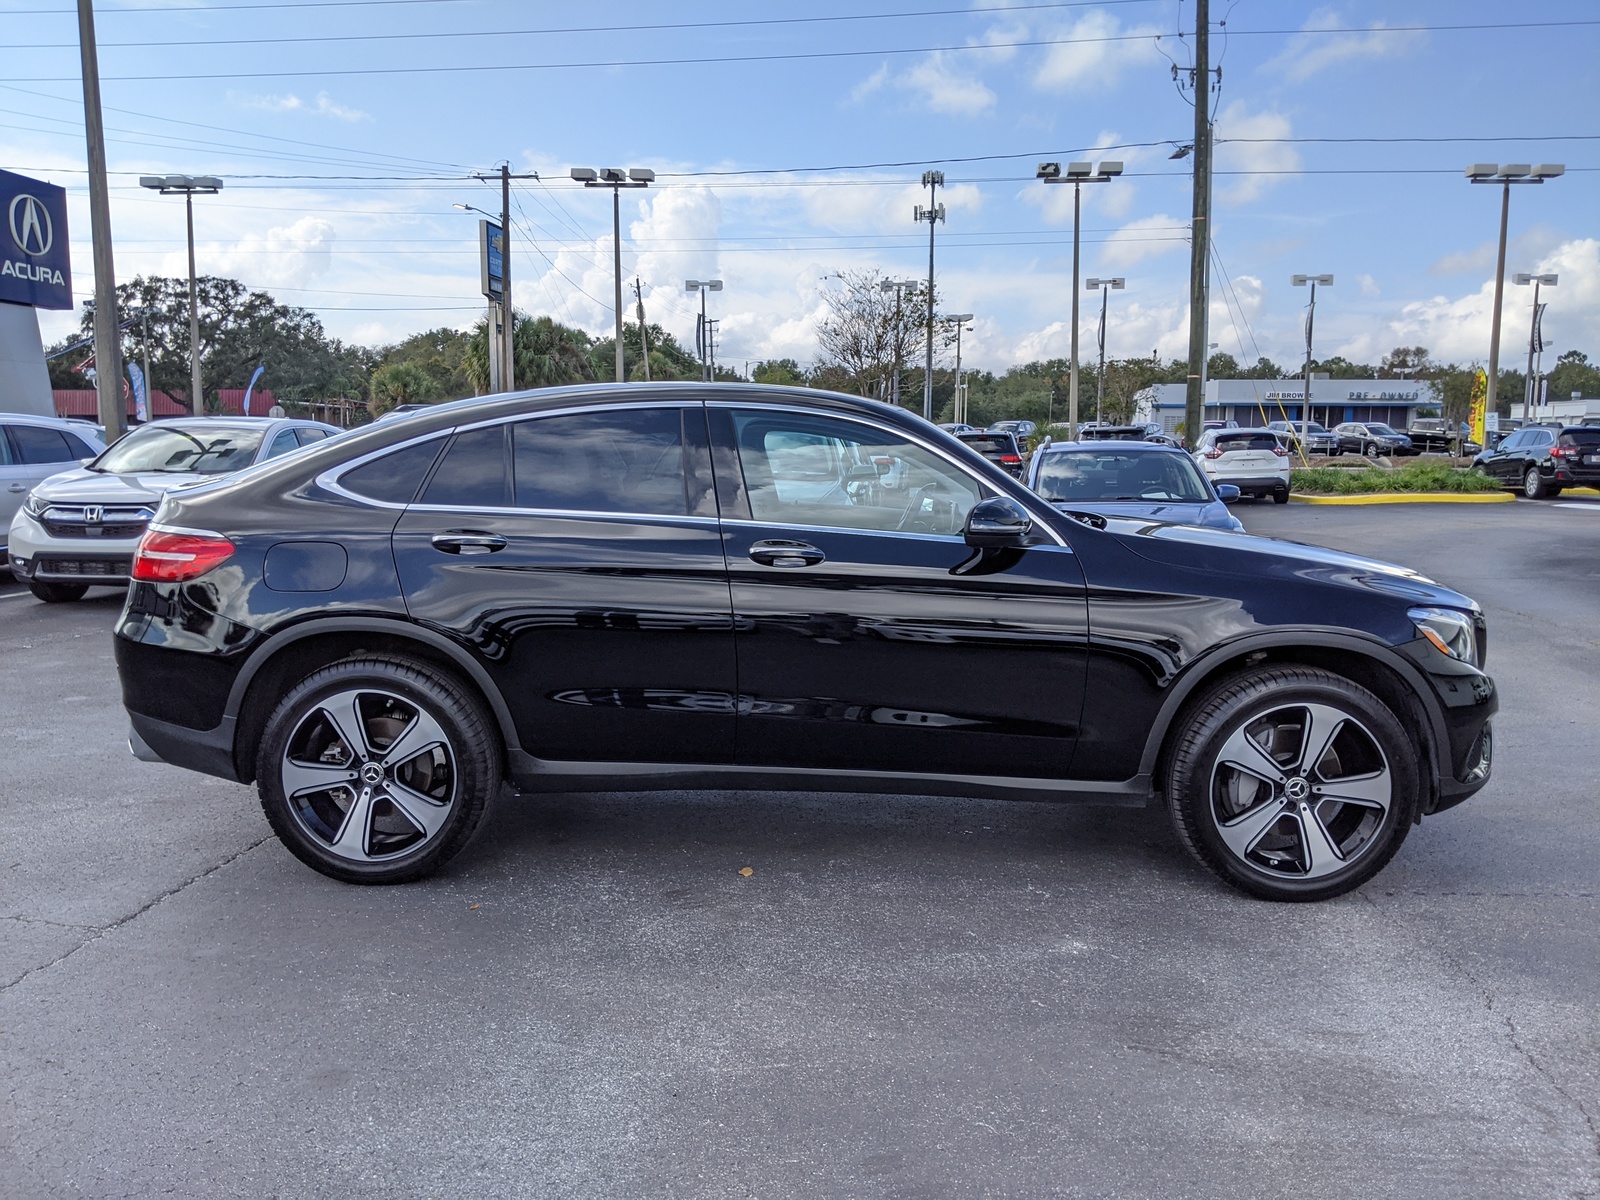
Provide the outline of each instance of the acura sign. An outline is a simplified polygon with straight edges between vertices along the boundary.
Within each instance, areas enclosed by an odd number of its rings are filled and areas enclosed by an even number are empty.
[[[0,170],[0,264],[0,301],[51,309],[73,309],[65,189]]]

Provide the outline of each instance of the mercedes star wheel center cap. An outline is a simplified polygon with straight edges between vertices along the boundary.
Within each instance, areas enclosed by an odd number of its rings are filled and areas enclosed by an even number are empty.
[[[1311,795],[1311,789],[1307,780],[1302,777],[1295,777],[1288,780],[1285,786],[1285,794],[1288,799],[1297,803],[1306,800]]]
[[[377,763],[370,762],[363,765],[361,769],[361,778],[364,783],[370,786],[374,786],[383,782],[384,774],[382,766]]]

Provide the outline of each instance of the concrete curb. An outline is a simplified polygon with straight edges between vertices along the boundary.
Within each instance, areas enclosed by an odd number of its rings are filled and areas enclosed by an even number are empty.
[[[1596,496],[1600,496],[1600,489],[1587,487],[1564,487],[1562,495]]]
[[[1463,493],[1431,492],[1403,493],[1397,492],[1342,495],[1313,495],[1291,494],[1290,502],[1325,505],[1366,505],[1422,503],[1464,503],[1473,504],[1512,503],[1517,499],[1516,495],[1507,491],[1497,492]]]

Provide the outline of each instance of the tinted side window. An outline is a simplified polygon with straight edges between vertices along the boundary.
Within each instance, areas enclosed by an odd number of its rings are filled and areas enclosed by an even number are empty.
[[[440,437],[406,447],[382,456],[346,472],[340,478],[340,484],[349,491],[375,501],[394,504],[407,504],[412,501],[421,482],[432,466],[445,441]]]
[[[958,534],[967,513],[984,491],[978,481],[937,455],[894,434],[852,422],[780,412],[749,410],[734,413],[739,454],[753,517],[759,521],[791,525],[908,532]]]
[[[458,434],[452,441],[421,498],[421,503],[454,507],[507,507],[510,502],[509,480],[506,465],[506,426],[498,425]]]
[[[0,467],[13,465],[14,460],[7,432],[9,427],[0,425]]]
[[[265,457],[269,459],[286,454],[299,448],[299,444],[292,429],[285,429],[275,435]]]
[[[520,507],[574,511],[682,516],[687,513],[682,431],[683,409],[623,409],[569,414],[523,421],[514,426],[513,439],[516,505]]]
[[[64,435],[55,429],[25,425],[13,425],[8,428],[19,453],[19,460],[25,464],[42,464],[73,461],[79,456],[74,455]]]
[[[1559,440],[1565,445],[1579,445],[1591,450],[1600,443],[1600,427],[1595,428],[1573,429],[1566,430],[1562,433]]]
[[[86,442],[71,433],[63,433],[74,458],[79,460],[96,456],[99,452]]]
[[[324,439],[330,435],[325,430],[309,427],[297,427],[294,432],[301,446],[308,445]]]

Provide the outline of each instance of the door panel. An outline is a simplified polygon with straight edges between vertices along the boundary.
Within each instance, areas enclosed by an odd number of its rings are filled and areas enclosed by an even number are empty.
[[[448,449],[419,499],[403,516],[393,538],[401,580],[411,614],[470,645],[507,698],[524,748],[540,758],[577,761],[730,762],[733,758],[735,671],[729,594],[717,521],[693,492],[708,471],[703,409],[696,405],[553,415],[499,427],[503,441],[476,430],[457,434],[456,445],[471,445],[472,457],[455,465]],[[587,489],[569,511],[558,510],[563,486]],[[536,496],[545,508],[520,508],[504,499]],[[447,504],[441,481],[456,488],[468,503]]]
[[[739,761],[748,765],[1066,778],[1083,708],[1088,614],[1082,570],[1070,549],[1053,544],[980,556],[955,533],[872,527],[881,524],[955,524],[990,486],[967,475],[932,489],[932,466],[960,477],[963,471],[895,434],[841,419],[749,409],[735,411],[710,409],[732,591],[739,667]],[[806,438],[830,437],[833,451],[798,454]],[[925,502],[955,503],[959,512],[929,511]],[[877,468],[877,481],[865,479],[864,462]]]

